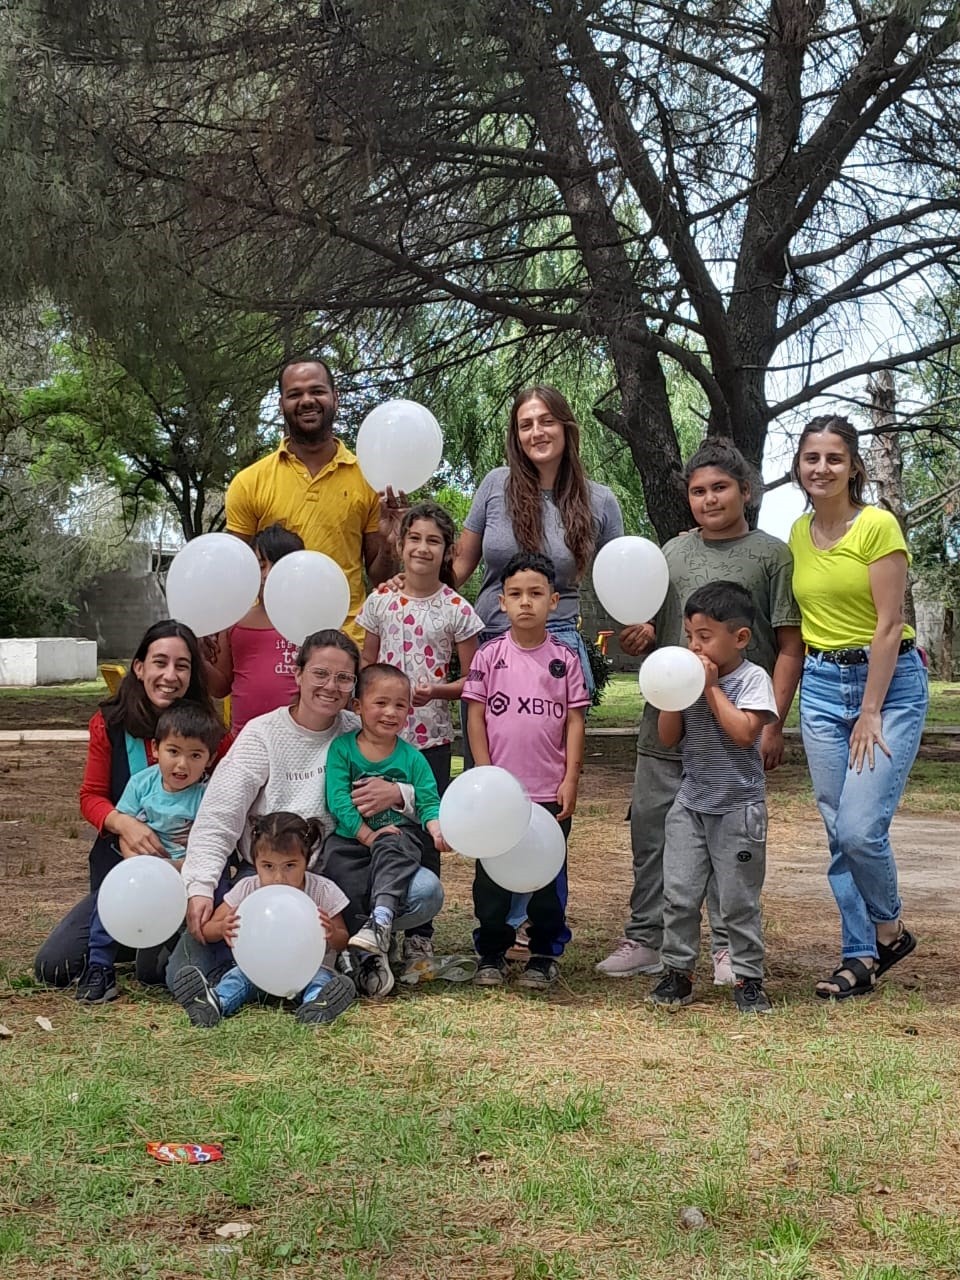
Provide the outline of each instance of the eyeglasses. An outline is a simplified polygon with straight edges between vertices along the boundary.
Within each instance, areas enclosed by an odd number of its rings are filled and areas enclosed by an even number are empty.
[[[356,677],[344,672],[335,673],[324,669],[309,669],[306,673],[311,681],[319,685],[327,685],[332,681],[338,690],[348,692],[353,689],[356,684]]]

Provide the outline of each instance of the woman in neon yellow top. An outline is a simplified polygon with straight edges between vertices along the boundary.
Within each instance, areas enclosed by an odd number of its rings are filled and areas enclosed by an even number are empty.
[[[813,419],[803,431],[793,465],[793,478],[802,487],[813,510],[796,520],[788,540],[794,559],[793,590],[801,612],[806,651],[800,694],[801,730],[816,799],[827,832],[830,854],[828,876],[841,916],[842,959],[832,975],[816,985],[817,997],[841,1000],[871,992],[882,974],[913,950],[917,941],[901,922],[896,866],[889,838],[890,823],[918,749],[928,700],[926,672],[915,645],[914,630],[903,622],[903,603],[909,559],[906,542],[895,516],[862,500],[867,477],[854,427],[844,418],[828,416]]]

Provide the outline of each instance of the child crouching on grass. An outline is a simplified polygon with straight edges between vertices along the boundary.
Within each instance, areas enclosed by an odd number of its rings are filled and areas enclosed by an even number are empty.
[[[692,1002],[693,979],[700,946],[701,911],[710,877],[715,877],[722,926],[728,932],[736,1006],[741,1013],[770,1013],[772,1008],[763,987],[764,954],[760,900],[765,871],[766,812],[764,775],[759,740],[763,727],[778,717],[772,681],[763,668],[744,659],[743,653],[750,641],[755,612],[750,595],[735,582],[718,581],[694,591],[684,606],[684,627],[690,650],[700,658],[705,672],[705,693],[683,712],[659,712],[659,738],[668,747],[681,746],[682,776],[680,789],[666,819],[664,862],[664,937],[661,955],[668,971],[647,998],[653,1003],[674,1009]]]
[[[116,806],[116,812],[134,817],[148,826],[161,843],[166,857],[180,870],[185,857],[188,837],[206,788],[204,775],[224,735],[224,726],[213,712],[192,701],[180,700],[161,713],[157,721],[154,744],[157,763],[132,774]],[[114,965],[118,945],[105,929],[96,905],[91,916],[87,965],[79,981],[75,999],[86,1004],[102,1004],[116,999],[118,994]],[[167,945],[172,948],[175,940],[171,939]]]
[[[244,900],[262,886],[287,885],[305,892],[315,903],[328,940],[323,965],[300,995],[296,1018],[304,1024],[330,1023],[355,1001],[356,992],[350,979],[334,971],[335,955],[347,945],[347,930],[341,914],[349,899],[331,880],[306,870],[314,850],[324,835],[322,825],[317,819],[306,820],[291,812],[275,812],[258,818],[253,828],[251,853],[257,874],[239,878],[202,930],[207,943],[224,941],[233,946],[240,927],[237,909]],[[263,995],[236,965],[213,987],[197,967],[188,966],[180,970],[174,982],[174,994],[195,1026],[212,1027]]]

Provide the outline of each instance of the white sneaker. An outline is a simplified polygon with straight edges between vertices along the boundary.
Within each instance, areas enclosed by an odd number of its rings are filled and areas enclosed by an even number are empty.
[[[385,956],[377,954],[365,954],[360,961],[355,983],[360,994],[374,998],[387,996],[393,989],[395,984],[394,974]]]
[[[715,986],[733,986],[736,981],[735,975],[730,961],[729,950],[724,948],[714,952],[712,957],[714,973],[713,982]]]
[[[595,970],[605,976],[616,978],[626,978],[643,974],[652,975],[662,973],[664,965],[657,951],[643,944],[624,937],[620,939],[614,951],[607,957],[595,965]]]
[[[390,924],[381,924],[372,915],[360,929],[348,939],[348,947],[371,954],[387,957],[390,950],[392,935],[392,928]]]

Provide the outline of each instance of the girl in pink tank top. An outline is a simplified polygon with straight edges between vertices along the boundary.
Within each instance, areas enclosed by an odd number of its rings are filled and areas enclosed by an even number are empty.
[[[279,524],[274,524],[255,535],[251,544],[261,566],[261,595],[248,613],[233,627],[203,641],[208,688],[212,695],[219,698],[230,697],[231,728],[236,734],[247,721],[295,701],[297,696],[296,673],[297,646],[286,641],[271,624],[262,603],[263,585],[272,566],[286,554],[304,549],[302,539]]]

